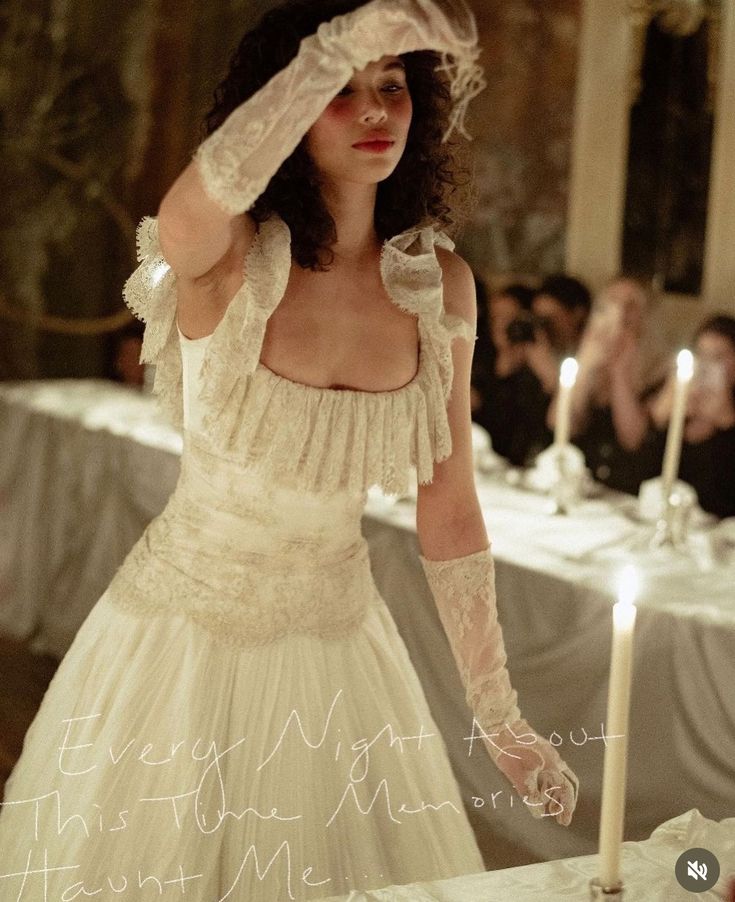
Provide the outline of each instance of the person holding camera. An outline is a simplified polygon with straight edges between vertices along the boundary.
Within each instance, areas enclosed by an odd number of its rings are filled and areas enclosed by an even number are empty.
[[[558,364],[550,342],[541,324],[532,312],[534,290],[523,283],[515,283],[491,294],[485,317],[478,315],[478,347],[473,360],[472,401],[472,418],[489,432],[494,451],[518,466],[528,465],[538,452],[549,444],[552,436],[546,424],[546,415],[557,378]],[[478,300],[482,303],[485,295],[478,290]]]
[[[579,368],[572,398],[570,433],[573,443],[583,451],[587,466],[598,481],[618,490],[636,494],[643,480],[655,474],[655,452],[647,402],[663,382],[667,358],[657,347],[654,333],[650,326],[650,298],[644,286],[634,278],[622,276],[611,281],[596,299],[582,338],[577,356]],[[549,409],[548,424],[553,429],[557,405],[553,402]]]
[[[529,348],[530,359],[536,361],[536,366],[550,372],[550,357],[544,351],[546,343],[554,351],[554,362],[553,385],[558,379],[558,365],[564,357],[575,355],[590,313],[592,299],[589,289],[578,279],[562,273],[556,273],[545,278],[535,293],[532,304],[533,321],[536,326],[537,342],[533,348]]]

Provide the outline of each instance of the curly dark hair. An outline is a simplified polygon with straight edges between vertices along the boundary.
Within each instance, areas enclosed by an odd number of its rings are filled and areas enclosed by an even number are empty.
[[[710,317],[700,324],[695,332],[695,340],[705,333],[714,333],[728,340],[735,352],[735,318],[725,313],[719,313]]]
[[[414,110],[404,153],[392,174],[377,185],[374,221],[376,232],[381,242],[409,228],[435,223],[453,236],[476,200],[465,141],[453,138],[442,144],[452,106],[448,82],[437,69],[441,62],[440,53],[424,50],[400,55],[406,68],[406,79]],[[297,55],[302,38],[316,31],[320,23],[360,7],[365,0],[289,0],[263,14],[257,26],[244,35],[231,58],[227,74],[214,91],[214,104],[203,120],[201,141],[215,130],[233,110],[262,87]],[[285,160],[248,212],[258,223],[268,219],[275,211],[290,228],[292,257],[303,267],[326,272],[335,258],[330,247],[337,241],[336,226],[320,191],[320,173],[306,147],[305,135],[293,153]],[[332,254],[326,263],[322,255]]]
[[[578,279],[563,273],[555,273],[546,277],[536,290],[535,295],[546,294],[557,300],[566,310],[573,310],[580,307],[587,311],[591,310],[592,298],[591,293],[585,284]]]

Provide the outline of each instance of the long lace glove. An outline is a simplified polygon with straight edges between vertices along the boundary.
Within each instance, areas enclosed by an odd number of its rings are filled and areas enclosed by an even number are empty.
[[[456,0],[372,0],[363,7],[320,24],[316,32],[302,39],[297,56],[233,112],[197,149],[193,155],[207,194],[232,216],[248,210],[265,189],[270,180],[337,93],[349,82],[353,72],[386,55],[396,55],[423,49],[441,50],[444,70],[448,73],[454,105],[446,140],[455,125],[466,135],[462,122],[468,101],[486,86],[481,69],[475,62],[479,52],[474,17],[455,4]]]
[[[566,826],[570,823],[578,796],[578,778],[549,742],[536,734],[521,716],[517,703],[517,694],[510,684],[501,627],[497,618],[494,564],[489,547],[484,550],[449,560],[430,560],[418,554],[465,688],[467,702],[484,735],[482,740],[493,761],[526,801],[533,817],[555,816],[557,822]]]

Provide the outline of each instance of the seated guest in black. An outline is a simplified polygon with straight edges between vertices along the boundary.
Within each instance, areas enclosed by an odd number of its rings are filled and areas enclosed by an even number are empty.
[[[664,382],[669,356],[662,351],[650,322],[651,299],[644,287],[633,278],[621,277],[612,281],[597,298],[583,334],[577,357],[579,369],[572,397],[570,436],[572,441],[584,453],[587,466],[596,480],[620,491],[636,494],[643,480],[655,475],[658,464],[658,445],[651,431],[647,401]],[[555,418],[555,404],[551,404],[548,424],[553,427]]]
[[[534,291],[524,284],[513,284],[492,294],[488,304],[484,286],[478,286],[478,337],[473,361],[472,384],[472,418],[490,433],[494,451],[519,467],[530,463],[539,451],[551,442],[551,434],[546,424],[546,414],[558,371],[558,364],[548,342],[531,314]]]
[[[698,494],[700,507],[721,518],[735,516],[735,317],[719,315],[706,320],[697,330],[694,346],[696,365],[694,377],[689,391],[687,415],[678,477],[692,485]],[[673,373],[650,406],[658,444],[660,472],[667,427],[671,411],[675,377]]]
[[[582,282],[571,276],[561,273],[547,276],[534,294],[532,305],[533,315],[543,323],[543,335],[548,341],[553,349],[557,359],[555,377],[558,382],[558,363],[565,357],[575,355],[590,312],[592,298],[589,290]]]

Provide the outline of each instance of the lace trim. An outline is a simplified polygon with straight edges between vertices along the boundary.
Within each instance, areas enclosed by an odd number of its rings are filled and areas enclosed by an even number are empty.
[[[433,479],[433,465],[451,455],[451,436],[447,413],[453,378],[451,343],[455,337],[476,340],[470,324],[458,316],[444,313],[442,271],[435,252],[436,244],[453,251],[453,240],[432,226],[410,229],[384,242],[379,265],[386,291],[399,308],[418,317],[421,352],[419,371],[414,380],[397,390],[385,392],[363,392],[304,386],[271,373],[258,363],[267,322],[285,292],[291,262],[290,229],[277,214],[261,224],[245,261],[245,279],[206,346],[200,370],[203,438],[221,453],[249,466],[269,470],[284,485],[315,492],[364,491],[376,484],[389,493],[401,494],[408,490],[410,471],[415,466],[418,483],[427,484]],[[138,229],[141,264],[125,285],[125,301],[136,316],[147,323],[141,362],[157,363],[153,390],[162,413],[177,427],[183,430],[183,403],[181,345],[176,324],[175,277],[161,255],[155,219],[145,218]]]
[[[157,218],[144,217],[138,226],[136,236],[138,266],[127,280],[123,288],[124,302],[135,316],[146,324],[139,362],[155,365],[153,391],[159,412],[175,427],[183,430],[183,387],[181,354],[177,341],[171,339],[176,335],[176,275],[164,259],[159,243]]]
[[[337,92],[348,82],[353,69],[361,70],[368,62],[389,54],[399,54],[421,48],[441,51],[442,65],[436,68],[445,73],[453,103],[449,125],[442,138],[445,143],[455,129],[470,139],[464,123],[468,104],[486,85],[482,68],[477,61],[480,53],[475,19],[468,9],[453,10],[451,6],[390,2],[370,5],[321,23],[315,33],[304,37],[295,58],[283,69],[276,73],[259,91],[235,108],[223,123],[201,143],[193,156],[208,194],[226,211],[233,215],[249,209]]]
[[[481,727],[489,731],[505,723],[512,723],[520,718],[516,692],[510,683],[501,628],[497,616],[494,562],[489,548],[450,560],[430,560],[418,554],[461,675],[467,702]]]
[[[139,617],[150,617],[165,613],[185,616],[209,632],[218,642],[241,648],[265,645],[291,634],[302,634],[328,639],[346,638],[358,629],[371,605],[383,603],[372,580],[367,543],[359,541],[337,562],[305,561],[297,555],[291,559],[239,551],[237,558],[219,546],[213,554],[201,550],[194,537],[188,542],[180,537],[186,525],[173,522],[165,513],[151,522],[113,577],[106,594],[111,602],[120,609]]]

